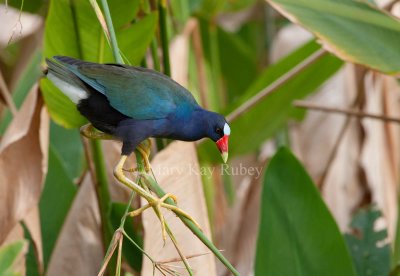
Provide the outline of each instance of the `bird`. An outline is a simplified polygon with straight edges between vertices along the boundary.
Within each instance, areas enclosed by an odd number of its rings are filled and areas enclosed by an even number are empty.
[[[81,128],[82,134],[89,138],[112,139],[122,141],[121,158],[114,170],[114,174],[117,179],[137,192],[148,200],[148,207],[160,206],[172,209],[168,204],[161,202],[167,198],[159,199],[155,198],[141,187],[123,175],[123,165],[130,154],[137,148],[142,155],[145,162],[149,166],[148,155],[141,145],[142,142],[151,137],[187,141],[194,141],[204,138],[209,138],[215,142],[224,162],[228,160],[228,143],[231,130],[229,124],[223,115],[202,108],[189,91],[169,77],[159,72],[145,68],[114,63],[104,64],[89,62],[66,56],[54,56],[53,59],[46,58],[47,68],[46,75],[49,80],[76,105],[78,111],[91,123]],[[176,200],[175,196],[167,194],[172,199]],[[188,217],[183,211],[178,211]]]
[[[191,93],[172,79],[161,73],[150,69],[119,64],[100,64],[81,60],[65,56],[54,56],[53,60],[45,59],[48,66],[47,78],[75,103],[80,113],[89,120],[95,128],[122,141],[122,155],[130,155],[142,141],[150,137],[159,138],[166,138],[185,141],[195,141],[207,137],[215,142],[226,164],[228,157],[228,143],[230,132],[230,127],[225,118],[220,114],[203,109],[196,101]]]

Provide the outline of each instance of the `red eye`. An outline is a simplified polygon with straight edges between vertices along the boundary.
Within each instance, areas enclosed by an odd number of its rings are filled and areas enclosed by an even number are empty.
[[[215,132],[221,136],[222,136],[223,132],[221,128],[217,127],[215,131],[217,131]]]

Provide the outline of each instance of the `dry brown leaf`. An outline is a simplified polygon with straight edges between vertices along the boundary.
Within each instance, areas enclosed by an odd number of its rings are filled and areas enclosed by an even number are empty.
[[[100,214],[98,208],[96,195],[92,181],[88,173],[85,178],[75,198],[64,223],[58,238],[48,266],[47,275],[97,275],[100,268],[104,254],[101,235],[100,224]]]
[[[201,178],[199,174],[200,170],[194,145],[190,143],[180,142],[177,141],[172,143],[155,157],[152,166],[158,182],[164,190],[177,196],[178,200],[178,206],[193,216],[196,221],[200,224],[205,234],[210,238],[210,231],[207,213],[202,186]],[[159,221],[152,210],[146,210],[143,215],[143,223],[145,235],[144,246],[145,251],[157,261],[164,261],[179,257],[171,241],[168,238],[165,247],[162,238],[161,229]],[[195,255],[210,252],[207,247],[198,240],[183,224],[173,213],[164,210],[164,214],[168,223],[178,242],[185,256]],[[196,276],[197,275],[216,275],[215,261],[212,253],[197,257],[188,260]],[[152,263],[145,257],[142,270],[142,275],[152,275]],[[171,263],[182,268],[174,268],[179,272],[186,275],[182,262]]]
[[[256,249],[256,243],[258,232],[259,211],[261,190],[261,185],[262,175],[258,175],[258,178],[246,174],[242,175],[236,175],[231,178],[235,187],[235,200],[233,206],[228,207],[225,200],[225,206],[222,206],[225,211],[222,224],[219,228],[215,227],[214,230],[215,242],[219,248],[223,249],[225,257],[229,260],[232,260],[232,263],[241,275],[251,275],[253,271],[253,265]],[[262,169],[264,167],[256,161],[254,156],[247,156],[234,159],[229,163],[232,169],[241,167],[250,168],[250,167]],[[218,261],[217,266],[218,275],[225,275],[229,271]],[[221,193],[226,194],[223,187]]]
[[[25,37],[30,35],[36,31],[40,26],[43,20],[41,16],[28,13],[24,12],[21,13],[18,9],[11,7],[7,7],[0,3],[0,24],[1,28],[0,37],[0,49],[4,48],[11,42],[15,42]]]
[[[360,146],[359,135],[355,122],[350,124],[346,131],[336,157],[329,170],[326,178],[323,193],[324,199],[342,230],[346,229],[351,218],[353,209],[359,202],[364,193],[360,188],[358,175],[359,150]],[[303,164],[314,180],[318,183],[326,169],[328,161],[346,119],[345,116],[320,112],[308,111],[304,120],[300,123],[294,123],[290,125],[290,138],[293,151]],[[356,95],[355,78],[353,73],[354,69],[351,65],[347,65],[334,76],[324,84],[318,92],[310,96],[307,101],[324,106],[333,106],[346,107],[351,105]],[[281,30],[274,41],[272,56],[276,61],[311,38],[311,34],[305,31],[299,26],[290,25]]]
[[[196,25],[196,21],[193,19],[187,22],[182,33],[183,34],[176,35],[172,41],[171,41],[169,49],[171,58],[170,59],[174,61],[171,65],[172,78],[177,82],[186,88],[188,84],[188,68],[189,64],[188,60],[189,54],[189,38],[191,33]]]
[[[49,120],[48,114],[43,105],[43,101],[38,92],[38,86],[35,85],[27,97],[22,107],[6,131],[0,144],[0,211],[0,221],[2,226],[0,229],[0,242],[2,242],[11,229],[22,219],[27,215],[29,211],[37,205],[39,200],[47,170],[48,144]]]
[[[385,216],[390,241],[394,238],[397,218],[397,187],[399,179],[398,173],[399,155],[400,125],[385,123],[377,120],[365,119],[362,122],[365,132],[365,141],[362,147],[362,154],[360,162],[365,172],[367,182],[371,190],[372,198],[373,202],[376,203]],[[400,91],[395,79],[384,76],[380,74],[369,72],[365,78],[366,96],[366,101],[365,112],[376,114],[381,114],[393,117],[400,117],[399,107]]]

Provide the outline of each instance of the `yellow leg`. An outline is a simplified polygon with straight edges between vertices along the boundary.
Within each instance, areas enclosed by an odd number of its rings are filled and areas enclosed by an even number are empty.
[[[91,123],[85,125],[80,128],[80,133],[85,137],[91,139],[112,140],[114,140],[117,139],[113,136],[105,133],[96,129]]]
[[[176,203],[176,197],[170,194],[167,194],[161,198],[157,198],[149,192],[144,189],[139,185],[128,178],[123,174],[123,166],[125,162],[128,157],[127,155],[123,155],[114,170],[114,175],[118,181],[119,181],[148,201],[148,204],[130,213],[131,216],[136,216],[151,207],[155,212],[161,223],[162,235],[165,242],[166,238],[166,230],[165,221],[164,217],[161,212],[161,208],[165,208],[173,211],[176,215],[180,215],[185,217],[193,222],[196,226],[200,228],[199,224],[189,215],[185,212],[174,205],[168,204],[164,202],[167,198],[172,198]]]
[[[138,150],[142,157],[144,162],[145,170],[147,173],[150,172],[151,168],[149,158],[151,150],[151,141],[152,140],[148,139],[139,144],[139,145],[136,149]],[[137,167],[133,168],[127,169],[122,169],[125,171],[130,172],[134,172],[138,171]]]

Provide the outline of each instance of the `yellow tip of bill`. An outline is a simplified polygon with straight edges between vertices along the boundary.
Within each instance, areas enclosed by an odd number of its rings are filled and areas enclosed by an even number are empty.
[[[228,158],[228,152],[223,152],[221,155],[224,162],[225,164],[227,162]]]

